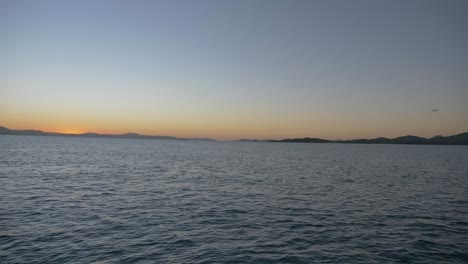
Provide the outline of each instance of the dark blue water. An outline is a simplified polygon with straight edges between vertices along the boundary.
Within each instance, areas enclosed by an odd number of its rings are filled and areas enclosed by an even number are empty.
[[[149,140],[13,136],[0,136],[0,263],[13,263],[273,263],[468,263],[468,148],[464,146],[361,145],[331,144],[237,143]]]

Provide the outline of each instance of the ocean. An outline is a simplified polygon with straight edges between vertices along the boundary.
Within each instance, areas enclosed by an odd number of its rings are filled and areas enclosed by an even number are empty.
[[[386,145],[230,142],[60,137],[48,136],[0,136],[0,263],[468,263],[468,146]]]

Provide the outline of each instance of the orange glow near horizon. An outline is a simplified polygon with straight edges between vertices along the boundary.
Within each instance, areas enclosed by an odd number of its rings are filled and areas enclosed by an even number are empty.
[[[70,134],[79,134],[89,132],[105,134],[121,134],[131,132],[146,135],[159,135],[189,138],[211,138],[219,140],[234,140],[243,138],[256,139],[275,139],[313,137],[328,139],[343,139],[385,137],[395,137],[410,134],[426,137],[430,137],[437,134],[450,135],[464,132],[462,124],[451,131],[435,130],[433,124],[423,122],[411,130],[403,129],[412,125],[410,120],[405,122],[401,121],[399,126],[384,126],[387,121],[371,120],[367,123],[360,123],[355,120],[334,120],[330,117],[315,118],[310,120],[302,119],[282,119],[278,117],[266,117],[262,120],[250,118],[229,117],[225,119],[216,116],[204,119],[198,118],[187,119],[174,117],[149,120],[135,116],[118,119],[112,116],[94,116],[94,118],[86,118],[86,116],[59,116],[37,114],[33,115],[5,115],[0,120],[0,126],[19,130],[30,129],[41,130],[47,132],[56,132]],[[449,121],[446,125],[451,125]]]
[[[358,115],[346,113],[336,113],[332,112],[322,113],[317,112],[313,115],[297,115],[283,110],[267,112],[254,111],[248,112],[241,109],[236,112],[192,112],[188,111],[170,112],[165,113],[156,111],[144,113],[140,112],[127,112],[119,109],[105,112],[101,110],[84,112],[79,108],[74,109],[73,113],[48,107],[39,107],[32,111],[10,105],[2,105],[0,109],[0,126],[19,130],[30,129],[71,134],[77,134],[89,132],[105,134],[121,134],[131,132],[146,135],[158,135],[188,138],[211,138],[219,140],[234,140],[243,138],[256,139],[275,139],[313,137],[328,139],[354,139],[358,138],[395,137],[410,134],[425,137],[431,137],[435,135],[453,135],[467,131],[466,124],[448,113],[438,113],[439,119],[435,120],[426,117],[432,113],[418,116],[401,118],[397,116],[384,116],[362,113]]]
[[[80,134],[85,133],[84,130],[80,129],[70,128],[64,128],[66,129],[61,129],[56,131],[52,131],[55,132],[67,134]]]
[[[170,1],[129,1],[109,7],[107,2],[69,1],[3,1],[0,5],[0,36],[5,36],[0,44],[0,126],[19,130],[30,129],[71,134],[91,132],[106,134],[132,133],[190,138],[211,138],[219,140],[300,138],[347,139],[383,137],[452,135],[468,131],[467,50],[465,46],[468,5],[445,1],[408,7],[399,1],[388,1],[363,8],[320,1],[282,1],[267,5],[258,1],[233,1],[227,4],[222,1],[188,1],[183,5],[175,5]]]

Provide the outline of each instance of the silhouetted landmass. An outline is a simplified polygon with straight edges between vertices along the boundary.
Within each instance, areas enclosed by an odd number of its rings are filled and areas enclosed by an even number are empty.
[[[163,136],[141,135],[136,133],[116,134],[118,135],[112,134],[102,134],[89,132],[80,134],[70,134],[51,132],[46,132],[38,130],[13,130],[0,126],[0,134],[7,135],[27,135],[50,136],[55,136],[78,137],[88,137],[111,138],[122,138],[145,139],[156,139],[179,140],[193,140],[212,141],[216,141],[208,138],[181,138],[169,136]]]
[[[284,139],[282,140],[270,140],[267,142],[281,142],[298,143],[329,143],[333,141],[316,138],[310,138],[306,137],[307,138]]]
[[[426,138],[409,135],[395,138],[391,139],[387,138],[363,139],[347,140],[338,141],[341,143],[350,143],[373,144],[413,144],[446,145],[468,145],[468,132],[459,134],[445,137],[440,135],[430,138]]]
[[[431,138],[426,138],[409,135],[391,139],[382,137],[371,139],[334,140],[328,140],[317,138],[308,138],[310,137],[276,140],[239,139],[238,142],[259,142],[310,143],[342,143],[351,144],[355,143],[360,144],[414,144],[437,145],[468,145],[468,132],[445,137],[438,135]],[[0,126],[0,135],[27,135],[50,136],[84,137],[94,137],[117,138],[153,139],[184,140],[216,141],[208,138],[181,138],[169,136],[163,136],[141,135],[136,133],[116,134],[101,134],[89,132],[80,134],[70,134],[51,132],[46,132],[38,130],[13,130]]]
[[[358,143],[378,144],[390,144],[392,140],[387,138],[381,137],[373,139],[359,139],[347,140],[339,141],[337,142],[344,143]]]
[[[238,142],[266,142],[270,140],[266,140],[250,139],[241,139],[237,140],[234,141]]]
[[[304,143],[342,143],[353,144],[351,143],[360,144],[414,144],[437,145],[468,145],[468,132],[459,134],[445,137],[440,135],[430,138],[426,138],[409,135],[395,138],[391,139],[382,137],[371,139],[363,139],[341,140],[335,140],[335,141],[316,138],[297,138],[293,139],[273,140],[266,140],[244,139],[238,141],[251,142],[281,142]]]

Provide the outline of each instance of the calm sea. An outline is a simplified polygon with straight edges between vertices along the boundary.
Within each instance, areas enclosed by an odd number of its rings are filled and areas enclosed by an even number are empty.
[[[0,263],[311,263],[468,263],[468,146],[375,145],[223,142],[22,136],[0,136]]]

